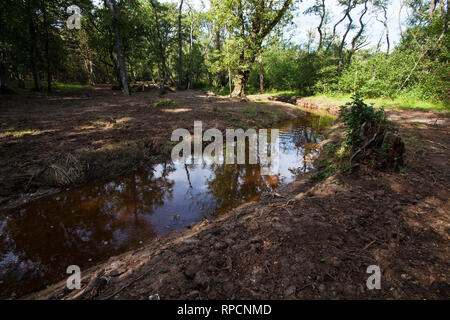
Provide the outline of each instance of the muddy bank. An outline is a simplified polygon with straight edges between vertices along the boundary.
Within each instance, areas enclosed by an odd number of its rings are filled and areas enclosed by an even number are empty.
[[[321,181],[314,180],[313,174],[302,175],[295,181],[274,192],[266,193],[260,201],[246,204],[211,222],[204,221],[183,232],[154,240],[143,248],[112,258],[108,262],[83,272],[83,288],[79,291],[68,291],[62,282],[29,297],[35,299],[290,299],[450,299],[449,276],[450,202],[448,161],[450,144],[448,116],[437,115],[439,123],[433,120],[437,114],[401,112],[402,120],[396,123],[406,144],[405,164],[400,174],[361,169],[350,175],[335,175]],[[381,290],[367,290],[366,283],[368,276],[366,270],[369,265],[378,265],[382,271]],[[332,136],[327,143],[340,138],[337,134]]]
[[[202,120],[204,128],[254,128],[269,127],[275,123],[301,115],[302,111],[287,104],[262,103],[215,96],[205,93],[190,90],[169,93],[161,97],[157,90],[136,93],[128,98],[108,88],[99,87],[46,95],[38,94],[4,95],[0,101],[0,209],[19,205],[35,198],[54,193],[62,189],[81,185],[94,180],[107,178],[142,167],[149,166],[168,156],[173,145],[170,141],[171,132],[177,128],[186,128],[192,131],[194,120]]]
[[[314,112],[323,113],[335,116],[339,116],[340,107],[334,103],[327,100],[320,99],[313,97],[314,98],[308,97],[286,96],[268,95],[267,97],[269,101],[277,101],[294,105],[302,109]]]

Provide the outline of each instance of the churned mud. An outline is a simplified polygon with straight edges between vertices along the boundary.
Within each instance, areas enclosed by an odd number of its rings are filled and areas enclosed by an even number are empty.
[[[448,166],[450,142],[448,115],[435,113],[396,111],[390,113],[406,145],[404,166],[400,172],[383,172],[363,167],[357,168],[350,174],[334,175],[320,181],[314,178],[314,172],[299,175],[296,180],[274,191],[264,193],[259,201],[249,202],[212,221],[205,220],[184,231],[153,240],[142,248],[111,258],[106,262],[83,272],[82,290],[68,291],[64,281],[28,297],[34,299],[287,299],[448,299],[450,295],[449,277],[450,263],[449,254],[450,210],[449,173]],[[366,281],[369,276],[366,272],[369,265],[379,265],[382,274],[380,290],[367,290]],[[323,144],[343,139],[338,127]]]

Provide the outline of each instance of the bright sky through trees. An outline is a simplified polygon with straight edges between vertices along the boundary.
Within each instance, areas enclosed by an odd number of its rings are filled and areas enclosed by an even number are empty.
[[[314,0],[305,0],[297,3],[297,8],[294,14],[293,25],[286,27],[285,37],[293,42],[297,44],[305,44],[308,40],[308,32],[312,31],[316,38],[316,42],[318,37],[316,28],[319,23],[319,17],[309,14],[303,14],[307,9],[313,5]],[[368,43],[367,48],[375,48],[382,37],[384,37],[384,27],[382,23],[376,20],[377,14],[381,19],[381,12],[376,13],[372,11],[364,18],[364,22],[367,22],[369,32],[367,33]],[[399,12],[402,0],[391,0],[387,10],[389,34],[392,44],[397,45],[400,39],[399,20]],[[338,7],[338,0],[327,0],[326,3],[330,16],[329,26],[331,27],[342,15],[342,7]],[[205,10],[209,9],[209,0],[187,0],[196,10]],[[400,19],[402,24],[404,24],[411,10],[404,5],[401,11]],[[343,22],[337,29],[340,34],[346,28]],[[381,42],[381,50],[386,50],[386,44],[383,38]],[[177,3],[177,0],[164,0],[161,2]],[[355,15],[361,11],[362,7],[355,11]],[[352,30],[348,36],[353,36],[353,30]]]

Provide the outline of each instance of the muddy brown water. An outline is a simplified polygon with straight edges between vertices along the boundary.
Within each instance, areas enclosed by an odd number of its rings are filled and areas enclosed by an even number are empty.
[[[279,174],[271,176],[261,175],[259,165],[219,165],[175,164],[169,161],[155,165],[152,169],[142,169],[107,180],[89,183],[79,188],[67,190],[35,200],[16,208],[0,212],[0,298],[13,298],[39,290],[68,276],[65,271],[69,265],[78,265],[83,270],[110,257],[141,246],[155,237],[163,236],[174,230],[181,230],[205,218],[212,219],[247,201],[257,200],[263,192],[275,190],[280,184],[291,182],[296,176],[311,169],[310,158],[316,154],[320,133],[333,122],[331,118],[309,114],[304,117],[279,124],[280,161]]]

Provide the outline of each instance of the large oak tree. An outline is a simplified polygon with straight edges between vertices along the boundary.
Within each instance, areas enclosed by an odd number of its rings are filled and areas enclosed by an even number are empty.
[[[216,11],[221,20],[229,26],[233,26],[233,37],[239,41],[238,49],[239,63],[237,70],[234,70],[234,89],[231,96],[245,97],[245,88],[246,88],[249,78],[251,68],[261,49],[262,43],[266,37],[274,28],[285,17],[287,12],[292,8],[293,0],[228,0],[226,1],[212,1],[212,6]]]

